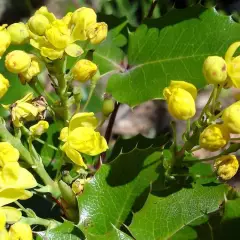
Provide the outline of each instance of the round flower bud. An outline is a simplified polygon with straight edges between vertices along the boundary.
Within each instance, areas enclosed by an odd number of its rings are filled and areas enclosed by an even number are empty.
[[[31,63],[31,59],[30,55],[23,51],[19,50],[15,50],[7,54],[5,61],[5,65],[8,70],[9,71],[13,73],[20,73],[25,71],[29,68]]]
[[[76,63],[72,69],[73,77],[74,75],[75,80],[77,80],[81,82],[85,82],[92,78],[96,73],[98,68],[97,69],[97,65],[90,61],[85,59],[81,59]]]
[[[38,75],[40,73],[41,69],[41,65],[38,59],[33,54],[32,58],[31,63],[28,69],[25,71],[21,73],[19,73],[19,78],[21,82],[21,83],[25,85],[25,84],[30,82],[33,78],[34,77]]]
[[[230,138],[230,134],[227,127],[225,125],[221,124],[213,124],[204,129],[204,130],[200,135],[199,143],[200,147],[213,152],[219,150],[219,149],[224,147],[228,142]]]
[[[20,22],[19,23],[15,23],[10,25],[7,29],[11,37],[11,43],[14,44],[18,45],[26,43],[29,39],[29,33],[27,28],[24,23]]]
[[[87,36],[92,44],[98,44],[102,42],[102,41],[106,39],[108,30],[108,25],[106,23],[102,22],[98,23],[96,23],[89,26],[89,28],[87,28]]]
[[[222,116],[222,120],[224,121],[224,125],[227,126],[228,129],[230,133],[240,133],[240,120],[239,122],[240,116],[240,102],[236,102],[225,109]]]
[[[102,112],[105,117],[107,117],[113,112],[115,103],[113,99],[112,98],[108,99],[109,98],[105,99],[104,99],[102,107]]]
[[[204,61],[203,68],[203,73],[206,79],[209,84],[221,84],[225,82],[227,78],[227,66],[225,61],[222,57],[216,56],[210,56]]]
[[[214,164],[215,169],[216,167],[217,173],[223,180],[228,180],[232,178],[237,172],[239,167],[239,163],[237,159],[234,155],[224,155],[217,159],[216,160]]]
[[[168,110],[171,115],[177,119],[182,120],[187,120],[193,117],[195,114],[196,113],[195,102],[191,94],[187,91],[181,88],[177,88],[171,89],[171,92],[167,92],[170,90],[167,88],[165,88],[164,91],[164,95],[168,95],[169,96],[167,99],[168,106]]]
[[[9,46],[11,42],[11,37],[9,33],[6,29],[7,24],[3,24],[5,25],[0,26],[0,57],[1,57]]]
[[[0,76],[0,99],[5,95],[8,90],[8,89],[10,85],[9,86],[9,82],[1,73]]]
[[[50,25],[50,23],[47,17],[41,14],[36,14],[30,18],[27,24],[28,24],[29,28],[34,34],[39,35],[41,36],[45,34],[45,32]]]
[[[166,89],[168,90],[163,92],[165,99],[169,99],[167,98],[171,95],[171,91],[175,88],[179,88],[183,89],[187,91],[191,94],[195,101],[197,97],[197,88],[192,84],[185,81],[180,81],[172,80],[170,83],[169,87]]]
[[[90,25],[95,24],[97,19],[97,16],[93,9],[84,7],[82,7],[73,12],[71,23],[73,25],[72,38],[72,42],[74,42],[78,40],[82,41],[87,40],[87,35],[86,31]]]

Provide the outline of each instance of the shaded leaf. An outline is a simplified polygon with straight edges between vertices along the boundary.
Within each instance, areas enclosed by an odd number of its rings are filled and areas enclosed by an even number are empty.
[[[143,208],[133,216],[133,220],[129,228],[134,237],[139,240],[151,240],[158,239],[158,240],[171,238],[181,229],[195,220],[207,214],[217,210],[224,199],[224,194],[227,190],[226,185],[210,186],[206,186],[196,185],[189,189],[183,189],[166,197],[162,198],[154,195],[149,195],[149,197]]]
[[[128,67],[125,72],[116,74],[111,77],[108,82],[107,91],[112,94],[115,99],[122,103],[126,103],[131,106],[134,106],[150,99],[158,98],[162,98],[162,92],[164,88],[169,85],[170,80],[184,80],[193,83],[197,88],[201,88],[206,84],[202,72],[202,65],[205,58],[210,55],[219,55],[223,56],[230,44],[239,39],[240,25],[232,20],[231,17],[219,14],[214,8],[206,9],[198,5],[199,10],[193,17],[186,16],[186,20],[178,21],[173,25],[170,24],[166,26],[162,23],[168,22],[164,19],[168,19],[167,15],[159,19],[159,23],[160,29],[154,28],[149,28],[145,25],[142,25],[134,32],[129,33],[128,58]],[[184,19],[187,11],[175,10],[175,14],[181,16],[179,19]],[[191,7],[188,11],[192,11]]]
[[[240,198],[232,200],[230,200],[226,201],[224,208],[224,212],[222,220],[224,221],[228,221],[234,219],[240,219]]]
[[[166,135],[162,135],[155,138],[146,138],[140,134],[133,137],[134,138],[125,139],[121,137],[119,137],[117,141],[114,145],[113,149],[108,161],[110,161],[114,159],[121,153],[126,153],[131,151],[135,148],[141,149],[145,149],[150,147],[159,148],[163,146],[167,141],[168,140],[168,136]]]
[[[111,234],[113,227],[119,228],[130,213],[136,199],[143,193],[145,189],[149,187],[150,183],[158,179],[159,175],[163,175],[163,169],[161,165],[160,158],[161,152],[156,152],[154,148],[144,149],[145,150],[135,149],[128,153],[119,155],[115,160],[108,164],[102,165],[96,174],[86,186],[82,195],[78,197],[80,221],[79,226],[87,236],[102,237],[107,234]]]
[[[121,49],[127,42],[126,38],[121,34],[120,33],[126,25],[128,21],[124,21],[123,23],[116,27],[110,30],[108,33],[107,39],[98,46],[96,47],[94,52],[93,55],[93,61],[99,66],[99,70],[101,74],[104,74],[108,72],[113,71],[119,72],[119,71],[123,70],[122,64],[124,57],[124,53]]]

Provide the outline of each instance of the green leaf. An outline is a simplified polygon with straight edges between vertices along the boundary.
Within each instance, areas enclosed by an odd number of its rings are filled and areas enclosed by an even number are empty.
[[[40,238],[40,239],[55,240],[70,240],[68,239],[75,240],[81,240],[85,239],[85,238],[82,232],[77,228],[71,222],[67,221],[55,228],[50,230],[40,232],[36,232],[37,236],[41,237]]]
[[[159,148],[163,146],[167,141],[168,140],[168,136],[166,135],[162,135],[155,138],[150,139],[145,137],[140,134],[138,135],[137,135],[132,138],[126,139],[121,138],[123,137],[119,137],[117,141],[114,145],[112,152],[108,160],[109,161],[113,160],[114,159],[121,153],[126,153],[131,151],[135,148],[141,149],[145,149],[151,147],[155,148],[159,147]]]
[[[167,15],[159,19],[159,23],[160,29],[154,28],[148,28],[147,25],[142,25],[134,32],[129,33],[128,58],[128,67],[125,72],[112,75],[108,82],[107,91],[112,94],[115,99],[122,103],[126,103],[131,106],[134,106],[150,99],[161,98],[163,97],[162,93],[164,88],[169,85],[170,80],[184,80],[194,84],[197,88],[201,88],[206,84],[202,72],[202,65],[205,58],[210,55],[218,55],[223,56],[230,44],[239,40],[240,25],[232,20],[229,16],[220,15],[213,7],[202,12],[203,7],[197,6],[200,10],[196,11],[196,15],[191,17],[187,16],[186,19],[171,25],[171,21],[166,27],[164,24],[168,18]],[[184,15],[187,10],[175,10],[175,14],[181,16],[179,19],[184,19]],[[192,11],[191,7],[188,11]]]
[[[132,238],[123,232],[114,227],[113,230],[105,235],[100,236],[98,235],[99,236],[93,235],[88,235],[88,240],[107,240],[105,239],[114,240],[132,240]]]
[[[189,172],[190,174],[196,182],[197,183],[202,184],[206,184],[212,182],[219,182],[217,179],[216,175],[213,170],[211,164],[205,163],[197,163],[195,164],[189,168]]]
[[[197,239],[197,235],[196,231],[192,228],[188,226],[186,226],[183,228],[174,235],[171,239],[172,240],[190,240]]]
[[[87,236],[102,237],[110,234],[114,227],[119,228],[128,216],[137,198],[149,187],[150,183],[158,179],[159,175],[163,175],[163,170],[160,159],[161,152],[156,152],[155,148],[142,149],[135,149],[128,153],[119,155],[115,160],[108,164],[102,165],[90,182],[86,184],[83,194],[78,197],[80,221],[79,226],[86,235]]]
[[[123,23],[116,27],[110,30],[108,34],[107,39],[98,46],[97,45],[96,49],[93,54],[93,59],[94,63],[98,64],[99,68],[99,70],[102,75],[108,72],[114,71],[116,72],[123,71],[123,67],[121,65],[123,61],[124,57],[124,53],[121,49],[127,42],[126,38],[121,34],[120,33],[125,27],[128,21],[124,21]]]
[[[234,200],[230,200],[226,201],[224,209],[224,214],[222,220],[224,221],[228,221],[234,219],[240,219],[240,198]]]
[[[193,221],[209,213],[216,211],[224,199],[224,194],[227,190],[226,185],[208,186],[195,185],[193,188],[183,189],[166,197],[161,197],[150,195],[143,208],[133,216],[133,220],[129,228],[134,237],[139,240],[154,240],[171,239],[176,233],[187,225],[191,224]]]

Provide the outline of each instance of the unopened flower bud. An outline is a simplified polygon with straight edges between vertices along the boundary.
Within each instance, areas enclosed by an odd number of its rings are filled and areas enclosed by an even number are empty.
[[[215,169],[216,167],[217,173],[223,180],[228,180],[232,178],[237,172],[239,167],[239,163],[237,159],[234,155],[224,155],[217,159],[216,160],[214,164]]]
[[[210,151],[216,151],[224,147],[228,142],[230,138],[230,134],[227,127],[225,125],[221,124],[213,124],[204,129],[204,131],[200,134],[199,145],[203,148]]]
[[[225,82],[227,78],[227,66],[225,61],[222,57],[216,56],[210,56],[204,61],[203,68],[203,73],[206,79],[209,84],[221,84]]]
[[[23,51],[19,50],[15,50],[7,54],[5,61],[5,65],[8,70],[9,71],[13,73],[20,73],[25,71],[29,68],[31,63],[31,59],[30,55]]]
[[[46,121],[42,120],[41,119],[38,123],[30,127],[30,129],[29,129],[32,134],[35,135],[39,136],[46,132],[47,131],[49,127],[49,123]]]
[[[112,113],[114,109],[115,101],[111,98],[108,98],[104,99],[102,107],[102,112],[105,117],[107,117]]]
[[[27,24],[28,24],[29,29],[35,34],[40,36],[44,35],[47,29],[50,25],[50,23],[47,17],[41,14],[36,14],[30,18]]]
[[[82,7],[73,12],[71,22],[73,26],[72,37],[72,42],[77,41],[75,40],[80,40],[82,41],[87,40],[87,32],[86,32],[89,26],[96,23],[97,18],[96,14],[93,9],[84,7]]]
[[[240,120],[239,122],[240,116],[240,101],[239,101],[235,103],[226,108],[223,113],[222,118],[224,125],[226,125],[230,133],[240,133]]]
[[[191,118],[195,115],[196,111],[194,98],[192,96],[189,92],[181,88],[172,88],[170,92],[168,88],[164,88],[164,96],[168,96],[167,100],[168,106],[168,110],[171,115],[177,119],[182,120],[187,120]]]
[[[29,39],[29,33],[27,28],[24,23],[20,22],[19,23],[15,23],[10,25],[7,29],[11,37],[11,43],[14,44],[18,45],[26,43]]]
[[[101,23],[97,23],[90,25],[88,29],[87,30],[87,36],[92,44],[98,44],[102,42],[102,41],[106,39],[108,30],[108,25],[104,22],[99,22]]]
[[[2,24],[4,25],[0,26],[0,57],[1,57],[9,46],[11,42],[11,37],[9,33],[6,29],[7,24]]]
[[[84,189],[84,185],[89,181],[90,181],[90,178],[86,178],[88,179],[79,179],[75,180],[72,184],[72,189],[75,194],[78,195],[82,193]]]
[[[36,58],[33,54],[31,57],[31,63],[29,67],[26,71],[22,72],[19,74],[19,78],[21,82],[21,83],[25,85],[25,84],[30,82],[33,78],[34,77],[38,75],[41,71],[41,66],[40,62],[37,57]]]
[[[98,68],[97,69],[97,65],[90,61],[85,59],[81,59],[76,63],[72,69],[73,77],[74,75],[75,80],[77,80],[81,82],[85,82],[92,78],[96,73]]]
[[[5,95],[10,85],[9,86],[9,82],[1,73],[0,76],[0,99]]]

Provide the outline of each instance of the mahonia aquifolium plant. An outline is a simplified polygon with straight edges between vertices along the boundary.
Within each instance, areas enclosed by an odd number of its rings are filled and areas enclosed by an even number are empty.
[[[77,213],[76,195],[81,194],[84,188],[84,184],[90,180],[88,176],[88,166],[85,160],[85,156],[98,156],[109,148],[104,137],[97,131],[114,109],[109,109],[106,117],[103,112],[101,122],[93,112],[85,112],[89,99],[83,108],[80,105],[82,95],[80,85],[75,86],[74,82],[84,83],[90,81],[92,93],[100,76],[97,64],[80,56],[85,52],[84,46],[88,44],[96,45],[101,43],[107,37],[108,27],[106,23],[97,21],[96,13],[92,9],[82,7],[58,20],[46,7],[42,7],[25,23],[15,23],[8,26],[5,24],[0,27],[0,54],[7,70],[13,74],[17,74],[20,82],[24,85],[28,84],[34,91],[36,95],[31,92],[27,93],[24,97],[6,105],[1,106],[9,111],[11,123],[15,133],[14,137],[7,129],[4,121],[1,117],[0,168],[0,239],[33,240],[31,225],[36,224],[55,227],[59,224],[55,221],[45,221],[38,217],[31,211],[23,207],[18,201],[31,198],[34,193],[50,193],[63,209],[65,217],[74,222],[78,219]],[[61,168],[58,169],[55,182],[47,173],[40,156],[34,146],[34,142],[45,143],[39,138],[49,129],[50,124],[46,117],[48,115],[62,123],[62,129],[59,135],[59,139],[62,143],[59,149],[51,145],[48,146],[56,151],[61,151],[61,164],[72,165],[74,176],[70,182],[61,180]],[[38,75],[47,70],[59,100],[49,105],[47,101],[52,101],[51,96],[45,90],[42,95],[38,89],[40,85]],[[28,44],[34,48],[34,54],[19,50],[14,50],[4,55],[10,45],[17,45]],[[10,86],[9,80],[0,73],[0,98],[4,97]],[[68,73],[66,69],[67,55],[77,59]],[[20,141],[21,135],[25,137],[28,148],[24,147]],[[44,185],[39,185],[34,176],[33,172],[39,176]],[[69,104],[75,104],[75,109],[72,114]]]
[[[99,66],[91,60],[87,53],[105,40],[108,33],[108,27],[106,23],[97,21],[97,16],[93,9],[83,7],[66,14],[63,18],[59,19],[45,7],[41,7],[24,23],[5,24],[0,27],[0,56],[7,70],[18,77],[20,83],[32,90],[28,92],[21,98],[7,104],[0,104],[9,114],[8,123],[0,116],[0,240],[30,240],[43,229],[49,231],[61,225],[60,220],[39,218],[32,209],[25,208],[20,202],[29,199],[35,195],[51,200],[61,209],[61,217],[71,222],[78,227],[79,217],[78,200],[84,195],[84,191],[93,179],[106,156],[106,152],[109,148],[109,130],[107,126],[105,137],[100,132],[100,128],[109,117],[109,125],[113,124],[119,104],[107,92],[103,99],[101,115],[87,111],[89,103],[98,82],[102,77]],[[199,117],[196,116],[196,101],[198,93],[196,86],[181,79],[172,81],[163,91],[163,96],[166,101],[169,114],[176,120],[183,120],[187,122],[187,127],[182,137],[184,142],[183,146],[178,146],[177,142],[175,121],[172,122],[173,136],[170,149],[170,158],[163,159],[163,165],[167,184],[180,176],[190,176],[184,170],[195,161],[184,159],[201,148],[211,152],[219,151],[215,156],[205,159],[197,159],[197,162],[213,161],[214,177],[220,181],[227,181],[235,176],[240,166],[234,152],[239,149],[232,148],[233,134],[240,134],[240,100],[223,109],[219,101],[219,97],[222,89],[233,87],[240,88],[240,56],[233,56],[240,46],[240,42],[235,42],[227,50],[225,56],[208,56],[203,63],[202,71],[207,83],[213,86],[211,94]],[[48,172],[43,162],[44,156],[38,150],[37,145],[41,145],[56,153],[57,163],[54,170],[55,176]],[[10,87],[14,87],[6,77],[0,74],[0,100],[6,95]],[[56,122],[58,127],[57,143],[50,144],[45,141],[44,134],[48,133]],[[49,86],[43,86],[39,76],[47,71],[53,91],[49,91]],[[89,95],[84,103],[84,83],[90,84]],[[17,48],[23,44],[27,44],[32,48],[27,52]],[[69,58],[74,60],[72,65],[67,70],[67,62]],[[9,51],[9,45],[15,46],[16,50]],[[95,224],[86,222],[86,228]],[[122,178],[126,172],[121,171]]]
[[[211,152],[220,151],[222,152],[216,157],[211,158],[208,160],[215,160],[214,167],[218,176],[223,180],[229,180],[237,173],[239,166],[238,160],[235,155],[225,155],[225,152],[228,153],[228,146],[232,139],[232,134],[240,134],[240,125],[239,121],[240,115],[240,101],[236,102],[226,108],[221,110],[218,114],[214,114],[219,108],[220,103],[218,99],[222,89],[232,87],[240,88],[240,74],[239,63],[240,56],[234,57],[236,51],[240,45],[240,42],[236,42],[231,45],[226,52],[225,58],[218,56],[210,56],[206,58],[203,64],[203,74],[208,84],[213,85],[212,93],[206,105],[203,109],[200,117],[191,124],[190,121],[196,114],[196,109],[195,102],[197,95],[197,90],[195,86],[190,83],[182,81],[171,81],[170,86],[165,88],[163,91],[163,95],[167,102],[169,114],[176,119],[189,121],[187,122],[188,127],[183,137],[185,141],[185,143],[180,153],[184,151],[194,151],[202,148]],[[199,146],[194,149],[194,145],[198,145]]]

